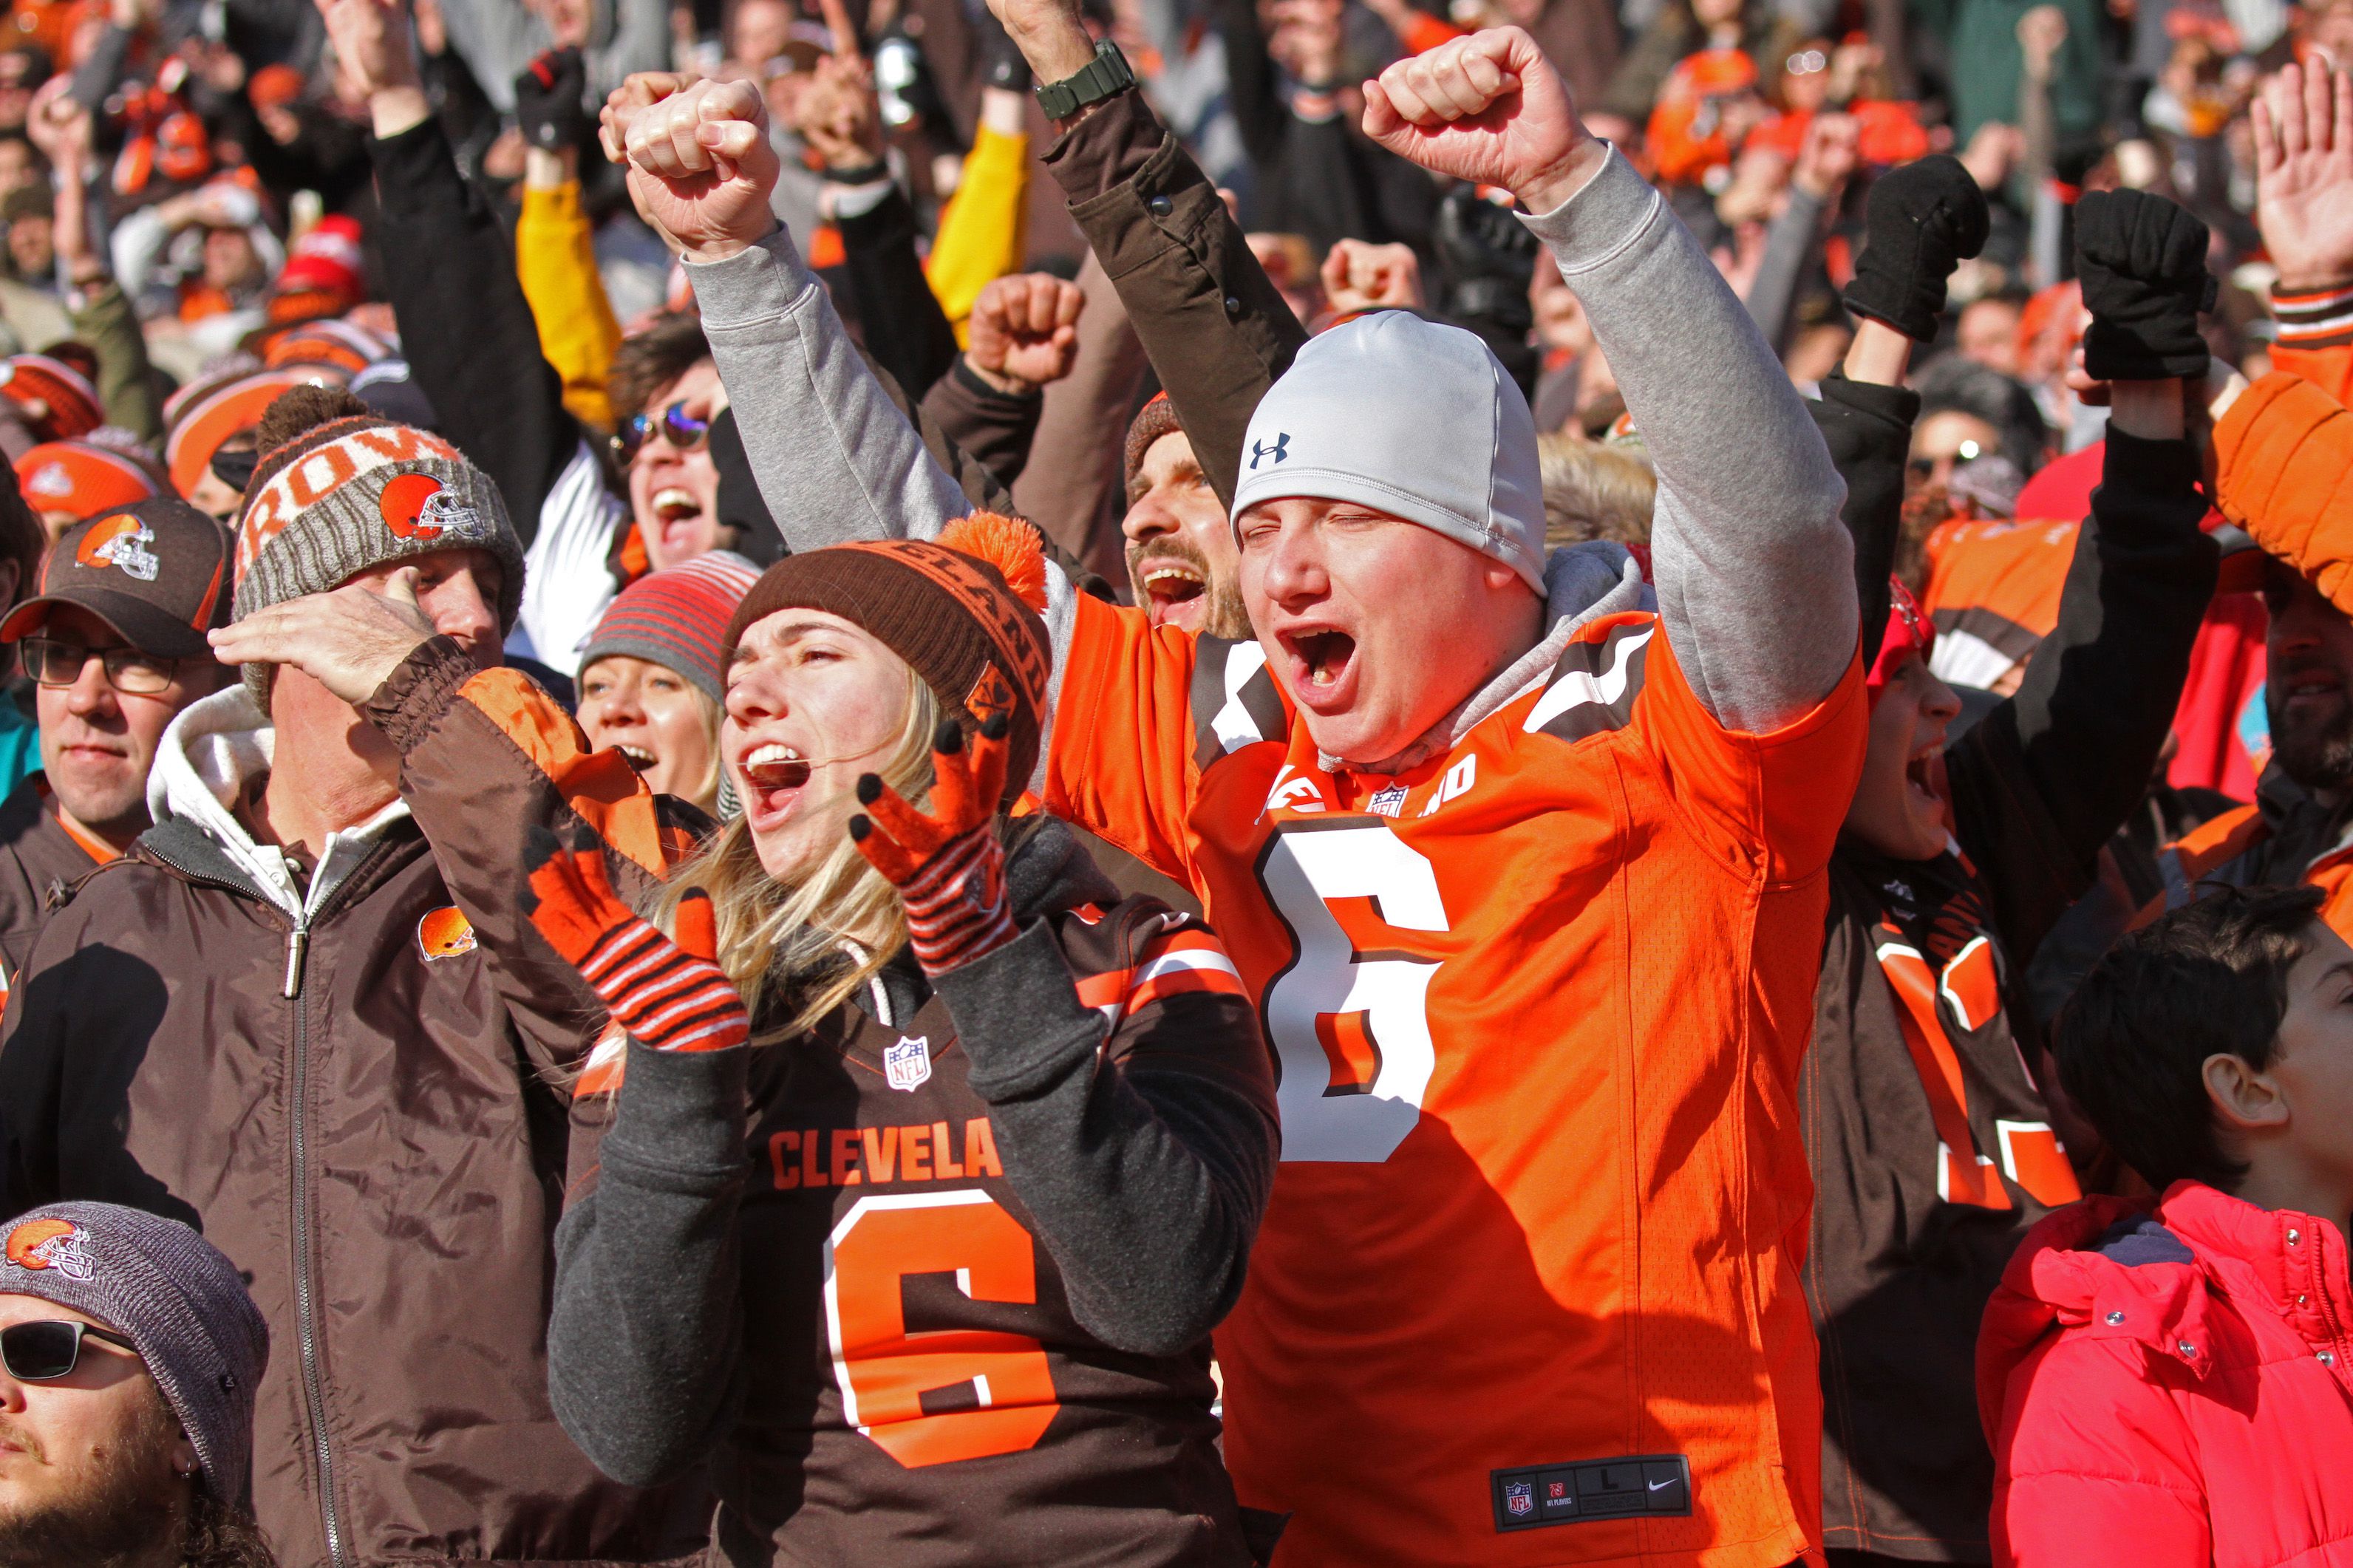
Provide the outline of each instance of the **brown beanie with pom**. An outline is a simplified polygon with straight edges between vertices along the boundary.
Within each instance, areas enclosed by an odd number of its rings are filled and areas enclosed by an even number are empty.
[[[1050,679],[1050,647],[1041,614],[1046,599],[1041,545],[1032,525],[990,513],[977,513],[950,524],[934,542],[900,541],[833,546],[787,556],[766,570],[741,602],[723,640],[721,668],[727,668],[745,630],[778,611],[805,607],[834,614],[867,631],[905,660],[967,733],[977,729],[976,709],[1006,710],[1011,724],[1006,787],[1008,801],[1026,788],[1038,759]]]
[[[497,606],[502,632],[512,629],[520,608],[524,568],[522,552],[495,483],[439,437],[383,419],[353,395],[336,388],[306,386],[290,389],[269,405],[257,431],[258,463],[246,491],[237,534],[234,618],[297,596],[331,590],[361,573],[391,562],[453,549],[481,549],[496,556],[503,571]],[[269,667],[248,666],[245,676],[257,699],[266,701]]]

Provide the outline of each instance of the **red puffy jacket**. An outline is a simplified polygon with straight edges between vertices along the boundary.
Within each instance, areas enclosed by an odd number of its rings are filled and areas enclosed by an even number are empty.
[[[2336,1225],[2289,1211],[2264,1211],[2201,1184],[2181,1181],[2166,1192],[2153,1216],[2145,1202],[2094,1197],[2052,1213],[2028,1234],[1986,1311],[1977,1357],[1979,1407],[1998,1463],[1990,1532],[1995,1563],[2035,1567],[2130,1562],[2137,1568],[2353,1565],[2353,1296],[2345,1238]]]

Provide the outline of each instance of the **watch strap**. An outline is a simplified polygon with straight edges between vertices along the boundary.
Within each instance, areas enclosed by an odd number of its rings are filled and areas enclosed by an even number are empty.
[[[1103,39],[1096,44],[1096,58],[1074,75],[1036,89],[1036,98],[1042,112],[1050,121],[1066,120],[1082,109],[1134,87],[1136,79],[1124,54],[1113,40]]]

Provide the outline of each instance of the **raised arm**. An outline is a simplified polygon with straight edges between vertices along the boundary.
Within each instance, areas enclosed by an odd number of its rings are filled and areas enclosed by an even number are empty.
[[[906,416],[868,370],[822,289],[770,210],[767,195],[778,171],[762,95],[749,83],[682,82],[681,78],[633,77],[606,105],[602,135],[607,155],[628,165],[628,177],[641,211],[676,240],[701,307],[703,324],[765,500],[793,551],[872,538],[931,537],[948,521],[971,510],[961,489],[929,454]]]
[[[2086,195],[2077,208],[2077,271],[2093,320],[2085,342],[2084,371],[2109,390],[2111,414],[2101,483],[2078,539],[2053,631],[2036,652],[2019,691],[1961,741],[1947,758],[1962,841],[1995,891],[1995,915],[2013,952],[2031,952],[2092,877],[2095,856],[2144,796],[2177,709],[2199,626],[2216,579],[2218,551],[2200,526],[2206,511],[2197,451],[2188,438],[2185,402],[2210,363],[2197,318],[2213,296],[2206,268],[2207,226],[2174,203],[2142,192]]]
[[[1115,280],[1121,301],[1187,434],[1204,474],[1221,500],[1231,503],[1248,418],[1269,386],[1286,370],[1307,334],[1260,266],[1220,195],[1138,91],[1131,90],[1082,108],[1055,126],[1060,135],[1044,157],[1102,268]],[[1095,48],[1074,0],[989,0],[992,7],[1040,83],[1064,79],[1090,63]]]
[[[1584,306],[1659,474],[1651,557],[1663,624],[1694,691],[1723,725],[1742,731],[1770,731],[1809,710],[1829,694],[1855,656],[1857,622],[1850,542],[1839,516],[1845,490],[1814,424],[1757,329],[1688,231],[1625,161],[1583,129],[1563,80],[1524,30],[1486,30],[1391,67],[1366,88],[1365,131],[1389,149],[1440,174],[1511,190]]]
[[[464,178],[420,85],[406,41],[406,5],[400,0],[318,0],[341,60],[367,87],[374,134],[369,143],[384,218],[376,230],[405,355],[450,438],[496,481],[526,547],[536,535],[545,498],[579,447],[579,427],[564,407],[562,380],[542,353],[537,327],[519,279],[514,255],[497,216]]]
[[[1841,374],[1825,382],[1812,411],[1849,490],[1841,514],[1853,540],[1863,663],[1874,660],[1885,629],[1912,426],[1921,400],[1903,385],[1914,342],[1933,342],[1950,276],[1960,260],[1978,255],[1988,235],[1989,216],[1983,192],[1959,161],[1941,155],[1907,163],[1882,176],[1870,192],[1866,216],[1869,238],[1842,300],[1858,326]]]

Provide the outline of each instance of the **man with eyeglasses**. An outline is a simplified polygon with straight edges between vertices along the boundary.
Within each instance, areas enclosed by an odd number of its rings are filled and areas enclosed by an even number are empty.
[[[65,533],[45,561],[37,591],[0,619],[0,644],[15,644],[26,672],[35,681],[42,771],[30,775],[0,805],[0,1001],[21,972],[55,901],[87,872],[123,853],[150,825],[146,780],[164,730],[182,710],[234,678],[212,655],[205,633],[227,622],[232,540],[219,523],[178,499],[156,498],[78,523]]]
[[[184,1223],[107,1203],[69,1203],[30,1211],[0,1232],[0,1562],[11,1568],[270,1568],[276,1561],[253,1522],[248,1501],[256,1394],[269,1351],[265,1322],[230,1261]]]

